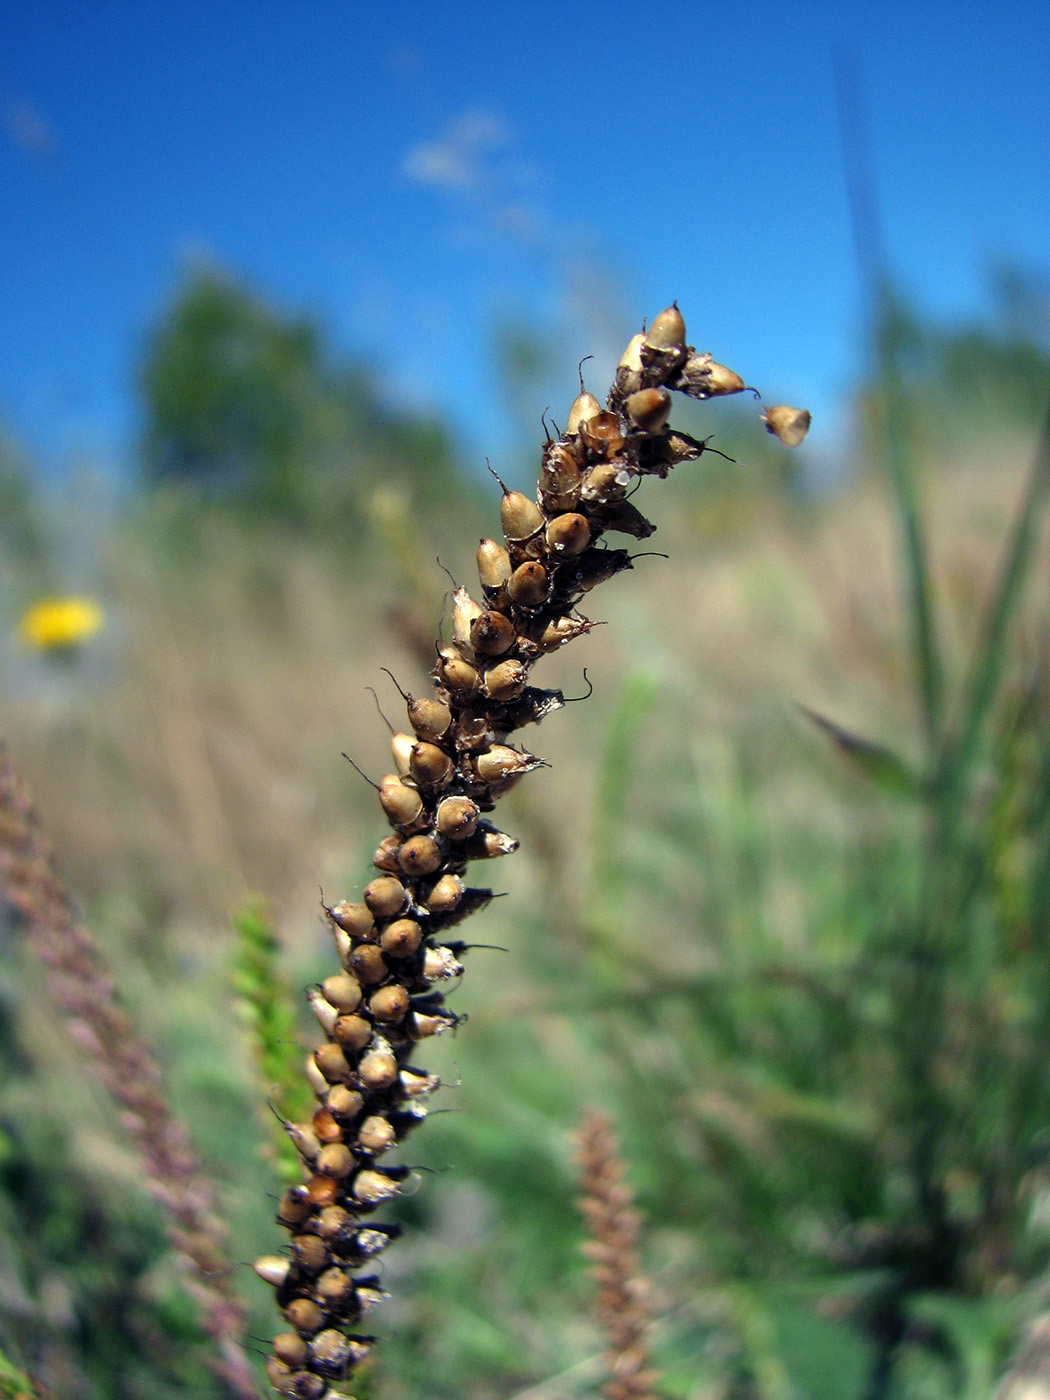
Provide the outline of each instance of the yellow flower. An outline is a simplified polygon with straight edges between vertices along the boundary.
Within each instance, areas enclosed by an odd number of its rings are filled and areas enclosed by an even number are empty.
[[[74,597],[44,599],[31,606],[23,615],[19,625],[19,639],[25,647],[45,652],[67,650],[93,637],[105,623],[103,609],[91,599]]]

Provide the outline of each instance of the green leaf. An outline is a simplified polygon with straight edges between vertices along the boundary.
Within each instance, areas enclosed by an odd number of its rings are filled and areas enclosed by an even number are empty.
[[[925,783],[902,759],[887,748],[860,737],[824,716],[800,704],[799,711],[813,724],[831,739],[837,750],[866,777],[887,793],[908,798],[923,797],[925,789]]]

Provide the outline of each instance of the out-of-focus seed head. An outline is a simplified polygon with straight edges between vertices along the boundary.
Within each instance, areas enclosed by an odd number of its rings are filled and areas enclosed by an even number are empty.
[[[320,1330],[325,1320],[324,1314],[318,1305],[308,1298],[297,1298],[292,1300],[284,1310],[287,1320],[301,1336],[310,1337]]]
[[[571,437],[579,434],[583,425],[591,419],[602,412],[601,406],[598,400],[594,395],[584,391],[577,396],[570,407],[564,435]]]
[[[351,1359],[351,1342],[343,1333],[335,1328],[328,1328],[318,1333],[311,1343],[309,1350],[312,1364],[321,1375],[334,1379],[341,1379],[346,1375]],[[319,1283],[319,1292],[325,1301],[337,1306],[353,1295],[353,1283],[342,1272],[333,1270],[333,1278],[327,1281],[327,1274]]]
[[[291,1241],[291,1252],[297,1267],[304,1272],[312,1274],[317,1272],[328,1263],[328,1251],[326,1243],[317,1235],[309,1234],[300,1234]]]
[[[315,1135],[320,1143],[324,1144],[341,1141],[343,1134],[342,1127],[330,1110],[326,1106],[316,1110],[311,1121],[311,1126]]]
[[[789,447],[797,446],[803,441],[809,430],[811,422],[811,414],[806,410],[802,410],[786,405],[778,405],[765,408],[760,416],[768,431]]]
[[[282,1333],[273,1338],[272,1349],[277,1359],[285,1365],[294,1368],[300,1367],[307,1358],[307,1345],[297,1333]]]
[[[670,417],[672,401],[670,393],[662,387],[644,388],[628,396],[624,405],[626,413],[632,422],[644,432],[655,435],[663,431]]]
[[[438,841],[427,835],[418,835],[410,838],[402,845],[399,854],[399,861],[402,869],[410,878],[414,879],[434,873],[441,867],[443,860],[442,852]]]
[[[591,539],[591,530],[589,522],[585,516],[575,511],[555,516],[549,523],[546,530],[546,539],[548,546],[553,554],[571,558],[587,547]]]
[[[505,547],[490,539],[481,539],[477,551],[477,560],[479,579],[483,591],[487,594],[497,594],[504,588],[512,573],[512,566],[509,553]]]
[[[395,917],[403,911],[408,902],[407,891],[398,879],[387,876],[381,876],[368,884],[363,893],[364,903],[375,918],[386,919]]]
[[[662,351],[684,351],[686,344],[686,329],[683,316],[675,303],[655,317],[644,337],[644,344],[652,349]]]
[[[255,1261],[253,1265],[254,1272],[265,1282],[275,1288],[281,1287],[287,1279],[292,1265],[288,1259],[278,1256],[263,1256]]]
[[[338,1179],[347,1175],[354,1166],[354,1158],[352,1153],[343,1143],[333,1143],[322,1147],[317,1156],[315,1166],[318,1174],[332,1177]],[[319,1238],[315,1236],[309,1238]]]
[[[388,1150],[396,1141],[395,1130],[388,1120],[378,1115],[373,1115],[362,1122],[357,1139],[358,1145],[367,1152],[378,1155]]]
[[[398,1196],[401,1190],[399,1182],[385,1173],[368,1169],[364,1169],[356,1175],[353,1185],[353,1194],[355,1199],[366,1205],[375,1205]]]
[[[287,1188],[281,1196],[276,1217],[278,1223],[287,1227],[298,1224],[305,1220],[311,1212],[310,1204],[304,1186],[298,1185]]]
[[[436,790],[448,785],[454,774],[454,767],[452,761],[442,749],[433,744],[421,741],[413,747],[410,766],[413,779],[425,790]]]
[[[485,694],[491,699],[500,703],[506,703],[520,696],[528,683],[528,668],[520,662],[515,660],[506,660],[486,669],[484,673]]]
[[[316,1174],[307,1184],[307,1191],[312,1204],[316,1211],[335,1202],[340,1190],[334,1178]]]
[[[374,1021],[386,1025],[396,1024],[402,1020],[409,1010],[410,1002],[409,994],[401,984],[391,983],[381,987],[373,993],[369,1000],[369,1011]]]
[[[514,603],[525,608],[537,608],[547,601],[549,583],[547,569],[539,561],[529,560],[522,563],[513,573],[507,585],[507,592]]]
[[[506,492],[501,499],[501,523],[507,543],[523,543],[529,540],[543,528],[544,518],[537,504],[521,492]]]
[[[481,612],[471,625],[470,640],[471,646],[476,655],[489,656],[504,654],[515,642],[515,632],[513,624],[503,614],[493,611]]]
[[[478,806],[466,796],[453,796],[443,799],[438,806],[435,819],[436,829],[441,836],[450,840],[462,840],[474,833],[480,813]]]

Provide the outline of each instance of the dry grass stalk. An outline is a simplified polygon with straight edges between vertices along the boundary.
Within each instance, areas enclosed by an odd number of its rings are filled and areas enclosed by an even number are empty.
[[[651,1367],[649,1351],[651,1325],[647,1300],[648,1285],[639,1272],[638,1246],[641,1218],[633,1208],[634,1192],[624,1183],[624,1169],[610,1119],[591,1111],[584,1118],[579,1131],[576,1158],[580,1173],[581,1197],[577,1203],[586,1223],[588,1237],[582,1251],[594,1262],[591,1271],[597,1287],[595,1314],[608,1342],[605,1360],[611,1378],[603,1388],[610,1400],[651,1400],[658,1373]]]
[[[543,761],[505,742],[510,734],[563,707],[563,694],[530,685],[533,664],[594,628],[577,609],[588,592],[633,565],[629,551],[604,546],[608,532],[646,540],[655,529],[628,498],[646,475],[665,478],[676,464],[699,458],[706,444],[668,428],[672,389],[698,399],[742,392],[744,380],[687,344],[684,320],[674,305],[631,340],[604,408],[581,387],[559,438],[546,440],[536,500],[504,487],[500,511],[504,542],[483,539],[477,551],[481,603],[462,586],[454,589],[450,644],[439,645],[430,696],[405,695],[409,728],[390,740],[394,770],[376,788],[391,829],[373,856],[378,874],[359,899],[326,909],[342,967],[308,995],[326,1038],[307,1064],[319,1105],[310,1122],[285,1125],[303,1164],[304,1181],[283,1195],[277,1219],[290,1233],[290,1255],[259,1259],[255,1270],[273,1286],[288,1329],[275,1338],[267,1375],[284,1400],[322,1400],[367,1355],[374,1338],[356,1330],[365,1312],[384,1297],[375,1274],[356,1275],[383,1250],[397,1228],[364,1223],[373,1210],[401,1193],[408,1168],[381,1161],[426,1115],[426,1101],[440,1081],[412,1063],[420,1043],[457,1025],[444,1003],[443,989],[460,976],[466,946],[448,932],[467,915],[489,903],[491,890],[466,887],[463,878],[470,862],[509,855],[519,844],[486,820],[498,798]],[[767,428],[783,438],[788,418],[796,441],[809,417],[787,409],[766,414]]]
[[[186,1128],[172,1113],[165,1096],[158,1064],[128,1015],[119,1006],[99,948],[76,914],[71,897],[55,870],[50,845],[36,816],[27,790],[0,747],[0,881],[6,898],[24,921],[30,946],[49,968],[49,992],[66,1017],[74,1041],[89,1055],[101,1080],[121,1110],[120,1123],[136,1142],[145,1166],[147,1187],[168,1215],[168,1236],[185,1266],[187,1284],[200,1309],[203,1325],[216,1343],[221,1359],[215,1365],[230,1393],[239,1400],[257,1400],[258,1391],[240,1341],[245,1311],[231,1283],[231,1267],[224,1249],[225,1232],[215,1212],[212,1190],[190,1144]]]

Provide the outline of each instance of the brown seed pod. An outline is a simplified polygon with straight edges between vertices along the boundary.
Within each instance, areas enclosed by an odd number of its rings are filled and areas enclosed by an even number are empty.
[[[453,646],[470,661],[473,655],[470,639],[471,625],[484,609],[472,599],[464,587],[460,586],[453,591],[452,633]]]
[[[644,432],[655,435],[663,431],[670,417],[672,401],[670,393],[662,387],[654,387],[639,390],[628,397],[624,406],[627,414],[633,424]]]
[[[363,1122],[359,1131],[357,1140],[359,1147],[373,1155],[378,1155],[386,1151],[396,1143],[396,1133],[390,1122],[381,1116],[373,1115]]]
[[[655,317],[644,339],[644,343],[648,348],[660,351],[684,351],[686,346],[686,330],[684,320],[675,303]]]
[[[319,1057],[322,1050],[337,1051],[344,1046],[350,1053],[356,1055],[372,1040],[372,1026],[365,1018],[355,1015],[347,1015],[339,1018],[333,1029],[333,1035],[338,1045],[320,1047],[316,1053]],[[346,1082],[352,1077],[348,1064],[346,1073],[336,1076],[340,1082]],[[347,1057],[343,1056],[344,1064]],[[320,1066],[325,1073],[324,1066]]]
[[[542,513],[536,503],[519,492],[505,492],[501,500],[501,523],[507,544],[523,544],[534,537],[543,528],[545,521]]]
[[[329,976],[321,985],[321,991],[326,1002],[342,1013],[354,1012],[361,1002],[361,986],[354,976],[344,973]]]
[[[413,919],[403,918],[390,923],[383,931],[381,938],[381,946],[384,953],[391,957],[400,958],[408,957],[415,953],[422,941],[423,934],[421,925]]]
[[[291,1227],[304,1221],[311,1213],[310,1204],[303,1185],[287,1187],[281,1196],[276,1217],[278,1223],[286,1227]]]
[[[571,510],[578,499],[581,480],[580,465],[570,444],[558,441],[549,445],[545,451],[541,468],[538,493],[541,506],[549,513]]]
[[[638,539],[648,539],[654,532],[656,527],[629,501],[624,500],[602,510],[600,517],[602,528],[607,531],[627,534]]]
[[[510,854],[518,849],[520,842],[486,823],[480,823],[476,832],[464,846],[464,852],[469,860],[491,859]]]
[[[327,1043],[318,1047],[314,1053],[314,1060],[321,1074],[328,1083],[348,1082],[352,1075],[350,1066],[338,1045]],[[338,1034],[339,1022],[337,1020],[334,1034]]]
[[[565,432],[566,437],[571,437],[579,434],[582,426],[602,412],[601,405],[595,396],[583,391],[576,398],[570,407]]]
[[[431,914],[438,915],[448,914],[455,910],[463,897],[464,887],[459,876],[452,874],[444,874],[433,884],[423,898],[423,905]]]
[[[329,1261],[327,1244],[317,1235],[300,1234],[291,1241],[291,1253],[297,1267],[305,1273],[313,1274],[324,1268]]]
[[[341,902],[329,910],[329,916],[338,927],[357,939],[367,940],[375,935],[373,914],[366,904]]]
[[[524,562],[514,571],[507,585],[507,591],[513,603],[523,608],[535,608],[540,606],[546,601],[548,594],[548,571],[541,562],[529,560]]]
[[[403,842],[403,837],[399,834],[384,837],[373,854],[372,863],[375,868],[386,873],[395,874],[400,873],[399,853]]]
[[[507,549],[494,540],[485,538],[480,541],[477,551],[477,560],[479,579],[482,588],[486,595],[498,595],[502,593],[512,573],[512,564]]]
[[[265,1282],[275,1288],[280,1288],[286,1282],[292,1265],[289,1260],[280,1256],[263,1256],[255,1261],[252,1267],[255,1273]]]
[[[312,1163],[320,1150],[321,1145],[310,1125],[285,1122],[284,1126],[287,1134],[300,1156],[307,1165]]]
[[[436,829],[442,837],[451,840],[462,840],[474,833],[480,813],[478,805],[465,796],[454,796],[443,799],[438,806],[435,819]]]
[[[439,680],[455,698],[461,701],[468,700],[477,694],[481,688],[481,678],[477,669],[453,648],[443,648],[439,653],[438,662],[434,670],[435,678]],[[406,755],[406,773],[410,771]],[[411,744],[408,751],[410,755]]]
[[[441,739],[448,732],[452,717],[450,706],[436,697],[414,697],[409,693],[406,698],[408,718],[416,734],[419,739],[433,742]]]
[[[442,850],[438,841],[427,835],[418,835],[410,838],[404,843],[399,852],[399,861],[402,869],[409,878],[416,879],[433,873],[440,869],[443,862]]]
[[[326,1208],[319,1213],[317,1220],[317,1227],[320,1237],[330,1242],[337,1238],[354,1225],[354,1218],[345,1207],[338,1205],[333,1205]]]
[[[543,625],[532,638],[539,651],[546,653],[556,650],[591,630],[596,624],[584,618],[563,616]]]
[[[307,1193],[316,1211],[335,1202],[340,1190],[334,1178],[318,1175],[311,1178],[307,1185]]]
[[[612,457],[624,446],[625,438],[617,415],[608,411],[603,411],[581,424],[581,436],[583,441],[592,452],[607,457]]]
[[[310,1337],[320,1330],[324,1323],[325,1317],[320,1307],[308,1298],[297,1298],[292,1300],[284,1310],[284,1314],[291,1325],[301,1336]]]
[[[432,983],[451,981],[462,974],[463,966],[448,947],[438,946],[427,949],[425,953],[422,974],[425,981]]]
[[[486,694],[490,699],[500,703],[506,703],[519,697],[528,683],[528,669],[522,662],[511,659],[496,664],[484,671],[484,686]]]
[[[365,1168],[355,1176],[352,1190],[354,1198],[366,1205],[376,1205],[400,1195],[400,1183],[394,1178],[382,1172]]]
[[[580,513],[571,512],[555,516],[548,524],[545,534],[547,544],[553,554],[565,557],[572,557],[582,552],[591,541],[591,527],[586,517]]]
[[[802,410],[786,405],[778,405],[765,408],[760,416],[768,432],[774,435],[789,448],[799,445],[807,435],[811,424],[811,414],[806,410]]]
[[[306,1361],[308,1352],[306,1344],[300,1336],[295,1333],[290,1332],[279,1334],[273,1339],[272,1346],[275,1357],[285,1365],[294,1369],[299,1367]]]
[[[500,783],[511,777],[521,776],[543,765],[543,760],[508,746],[495,744],[486,752],[477,755],[474,760],[474,768],[480,780],[486,783]]]
[[[415,1040],[427,1039],[453,1029],[458,1023],[458,1018],[449,1013],[429,1013],[414,1012],[407,1027]]]
[[[325,1106],[316,1110],[311,1121],[311,1127],[318,1141],[324,1144],[341,1141],[343,1134],[343,1129],[329,1108]]]
[[[411,758],[411,775],[425,791],[430,791],[443,788],[451,781],[455,771],[452,761],[442,749],[433,744],[419,741],[413,748]]]
[[[317,1157],[316,1164],[316,1170],[319,1175],[329,1176],[338,1179],[347,1176],[353,1167],[355,1160],[351,1151],[342,1143],[332,1143],[323,1147]]]
[[[358,1090],[349,1088],[345,1083],[335,1083],[330,1087],[326,1099],[326,1105],[330,1112],[341,1118],[351,1120],[357,1117],[362,1110],[364,1101],[362,1096]]]
[[[347,971],[356,978],[362,987],[375,986],[386,977],[388,971],[381,947],[375,944],[362,944],[354,949],[347,961]]]
[[[515,640],[515,629],[509,619],[499,612],[490,610],[479,614],[472,624],[470,634],[471,647],[475,654],[486,656],[501,655],[511,648]]]
[[[382,1024],[398,1024],[408,1012],[410,1004],[409,994],[404,987],[396,983],[392,983],[379,988],[369,999],[369,1012],[375,1022]]]
[[[335,1007],[329,1003],[318,988],[309,988],[306,994],[309,1006],[325,1034],[330,1036],[339,1013]]]
[[[692,354],[677,374],[669,382],[672,388],[691,397],[702,400],[707,398],[732,394],[743,391],[746,387],[742,378],[732,370],[714,361],[709,353]]]
[[[390,1087],[398,1079],[398,1068],[395,1056],[384,1043],[380,1047],[368,1052],[362,1059],[358,1067],[358,1077],[365,1087],[373,1091],[379,1091]]]
[[[593,549],[580,556],[574,576],[574,586],[583,592],[589,591],[622,571],[631,567],[631,559],[626,550]]]
[[[632,337],[620,359],[616,375],[616,387],[622,395],[628,395],[644,387],[645,381],[645,372],[641,353],[647,337],[642,332]]]
[[[401,913],[408,903],[408,897],[404,887],[399,880],[385,876],[372,881],[365,889],[363,895],[364,901],[370,912],[377,918],[392,918]]]
[[[323,1376],[338,1379],[345,1377],[350,1358],[350,1342],[344,1333],[334,1328],[327,1328],[316,1335],[310,1345],[311,1365]],[[354,1298],[354,1280],[340,1269],[332,1269],[319,1279],[317,1285],[318,1298],[338,1311]]]
[[[581,490],[581,503],[604,506],[623,500],[627,490],[634,478],[633,469],[621,459],[599,463],[588,472]]]
[[[409,761],[412,748],[417,740],[415,735],[400,733],[394,733],[391,737],[390,745],[393,761],[398,774],[403,779],[410,776],[410,770]]]

